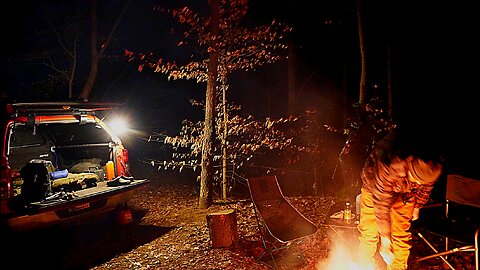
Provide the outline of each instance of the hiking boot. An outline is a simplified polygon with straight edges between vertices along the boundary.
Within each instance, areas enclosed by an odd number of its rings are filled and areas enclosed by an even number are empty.
[[[133,181],[134,179],[134,177],[132,176],[120,175],[121,178],[126,180]]]
[[[107,181],[107,186],[112,187],[116,186],[127,185],[131,183],[131,180],[125,179],[121,176],[119,176],[109,181]]]

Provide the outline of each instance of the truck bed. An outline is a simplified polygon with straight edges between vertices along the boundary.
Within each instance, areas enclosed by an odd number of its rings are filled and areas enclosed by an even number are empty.
[[[28,203],[22,210],[16,211],[11,215],[2,217],[2,223],[5,222],[8,227],[17,231],[30,230],[28,229],[43,227],[55,224],[69,224],[84,220],[92,220],[94,216],[101,215],[112,212],[120,206],[125,205],[130,198],[132,191],[149,183],[148,179],[135,179],[131,183],[119,186],[107,187],[107,181],[98,181],[97,186],[71,192],[57,192],[48,199],[36,202]]]
[[[103,198],[109,197],[117,193],[121,193],[129,191],[135,189],[144,185],[148,183],[149,181],[145,179],[135,179],[130,184],[118,186],[113,186],[111,187],[107,186],[107,181],[98,181],[97,186],[83,189],[72,192],[66,193],[65,191],[65,195],[58,194],[58,198],[54,198],[37,202],[33,202],[29,204],[29,210],[34,212],[39,213],[43,211],[49,211],[53,210],[52,208],[58,207],[62,208],[84,202],[89,202],[93,200],[97,201]]]

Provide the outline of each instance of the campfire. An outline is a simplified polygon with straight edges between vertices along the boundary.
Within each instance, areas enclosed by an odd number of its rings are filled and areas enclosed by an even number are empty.
[[[316,265],[316,270],[374,270],[374,265],[364,266],[359,264],[356,258],[356,256],[358,245],[358,236],[356,230],[351,228],[346,230],[344,229],[342,230],[331,226],[331,249],[329,252],[330,256],[326,259]]]

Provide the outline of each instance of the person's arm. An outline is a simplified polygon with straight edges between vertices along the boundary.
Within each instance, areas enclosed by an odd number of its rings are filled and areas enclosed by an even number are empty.
[[[428,201],[434,186],[434,182],[426,184],[418,185],[417,191],[415,193],[415,208],[422,209],[424,206]]]
[[[415,202],[414,211],[412,217],[412,221],[416,220],[419,218],[420,210],[428,201],[434,186],[434,183],[430,183],[428,184],[423,184],[418,186],[416,191],[415,194]]]

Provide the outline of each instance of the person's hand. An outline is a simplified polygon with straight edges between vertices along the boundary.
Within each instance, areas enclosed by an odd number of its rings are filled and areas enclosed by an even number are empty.
[[[393,251],[392,253],[391,241],[389,238],[385,237],[381,237],[381,244],[379,252],[381,256],[387,265],[391,265],[392,262],[394,258]]]
[[[412,221],[414,221],[418,219],[419,218],[419,214],[420,210],[419,208],[414,208],[414,210],[412,216]]]

